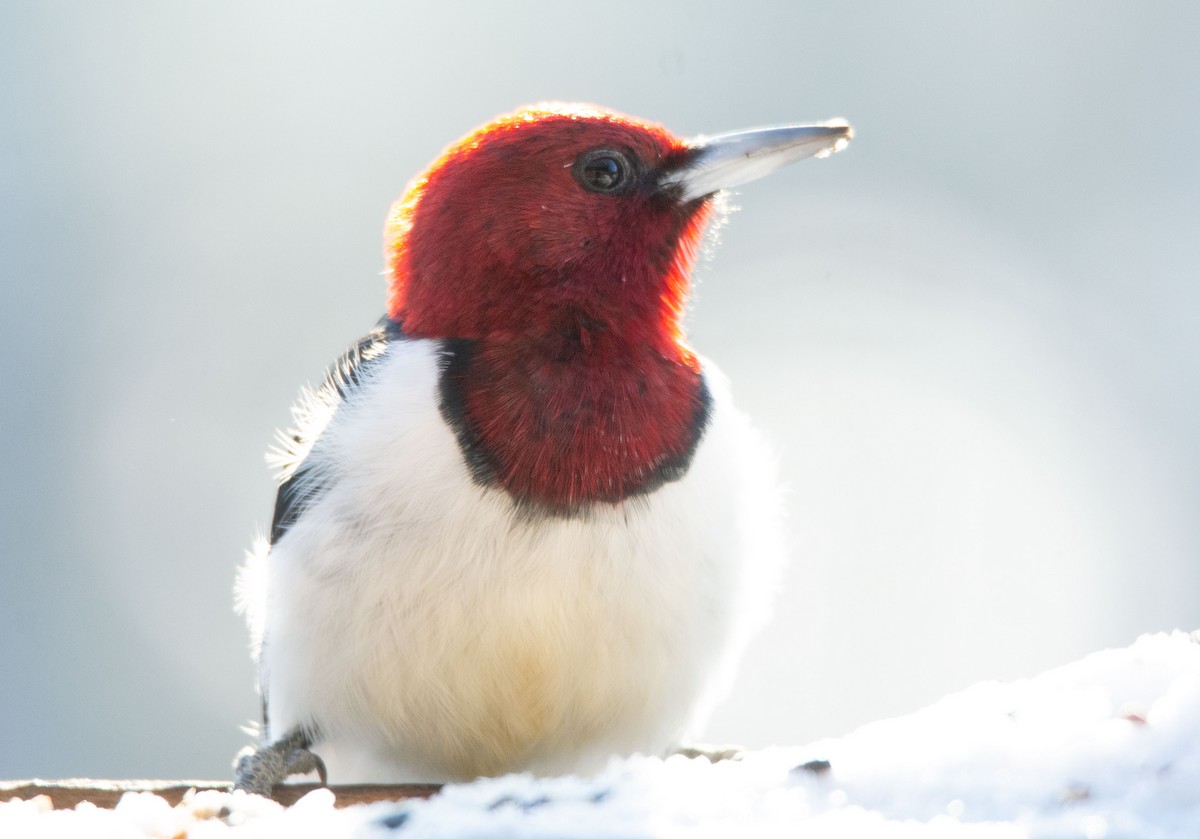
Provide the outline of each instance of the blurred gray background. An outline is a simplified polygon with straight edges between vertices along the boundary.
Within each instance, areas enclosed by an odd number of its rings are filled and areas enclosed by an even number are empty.
[[[0,776],[223,777],[258,707],[243,626],[230,607],[234,571],[257,529],[268,525],[274,485],[261,457],[297,391],[383,312],[381,229],[388,202],[448,143],[495,114],[538,99],[592,100],[690,134],[845,116],[859,132],[848,151],[744,187],[712,257],[698,267],[691,340],[731,376],[739,402],[775,441],[790,490],[792,563],[774,620],[751,651],[733,695],[711,723],[709,739],[755,745],[803,742],[914,709],[979,680],[1021,678],[1149,631],[1200,627],[1200,11],[1196,2],[810,3],[454,3],[8,2],[0,6],[0,254],[2,261],[0,404]]]

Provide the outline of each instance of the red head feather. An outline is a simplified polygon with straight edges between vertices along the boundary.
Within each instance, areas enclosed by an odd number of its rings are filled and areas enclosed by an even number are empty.
[[[583,190],[573,176],[572,166],[582,153],[598,147],[630,151],[650,173],[683,158],[686,146],[661,126],[586,105],[541,104],[516,111],[479,128],[448,148],[409,188],[391,210],[385,232],[392,277],[389,314],[414,336],[483,339],[548,328],[567,310],[578,311],[625,334],[630,341],[650,341],[663,350],[683,337],[680,322],[688,291],[688,277],[707,218],[707,201],[679,205],[650,187],[620,197]]]
[[[464,340],[462,353],[443,376],[443,407],[481,481],[499,484],[523,501],[568,511],[581,502],[618,501],[681,475],[707,420],[708,399],[695,357],[684,343],[681,322],[689,286],[688,277],[709,212],[706,199],[686,201],[660,186],[660,174],[686,161],[688,148],[660,126],[588,106],[542,104],[498,118],[448,148],[392,208],[385,231],[392,278],[389,314],[410,337]],[[579,180],[579,162],[600,149],[617,151],[636,173],[637,180],[619,195],[588,190]]]

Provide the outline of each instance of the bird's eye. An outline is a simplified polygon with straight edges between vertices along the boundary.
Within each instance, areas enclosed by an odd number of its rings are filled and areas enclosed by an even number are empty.
[[[577,159],[574,168],[574,177],[586,189],[592,192],[603,194],[617,194],[626,192],[636,183],[636,168],[628,155],[622,152],[610,149],[594,149],[583,154]]]

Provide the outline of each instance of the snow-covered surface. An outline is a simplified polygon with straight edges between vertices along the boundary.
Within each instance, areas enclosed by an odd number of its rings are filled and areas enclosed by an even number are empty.
[[[1088,839],[1200,837],[1200,644],[1195,633],[1143,636],[1129,648],[1105,651],[1026,681],[980,684],[909,716],[870,724],[847,736],[796,748],[770,749],[748,755],[743,761],[711,765],[702,760],[634,758],[614,762],[598,777],[540,779],[519,775],[449,786],[431,800],[334,809],[332,792],[316,790],[288,809],[252,795],[202,792],[174,808],[152,793],[127,794],[112,812],[84,804],[71,811],[53,811],[46,800],[0,803],[0,837],[367,837],[677,837],[783,836],[862,837],[1084,837]],[[797,765],[819,759],[831,762],[829,771],[794,770]]]

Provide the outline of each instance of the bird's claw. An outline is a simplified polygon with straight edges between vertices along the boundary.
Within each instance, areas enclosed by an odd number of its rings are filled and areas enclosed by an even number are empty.
[[[327,771],[323,760],[309,748],[312,744],[309,732],[299,725],[274,743],[258,747],[248,746],[239,753],[235,761],[234,789],[269,797],[275,785],[294,775],[316,771],[322,785],[328,785]]]

